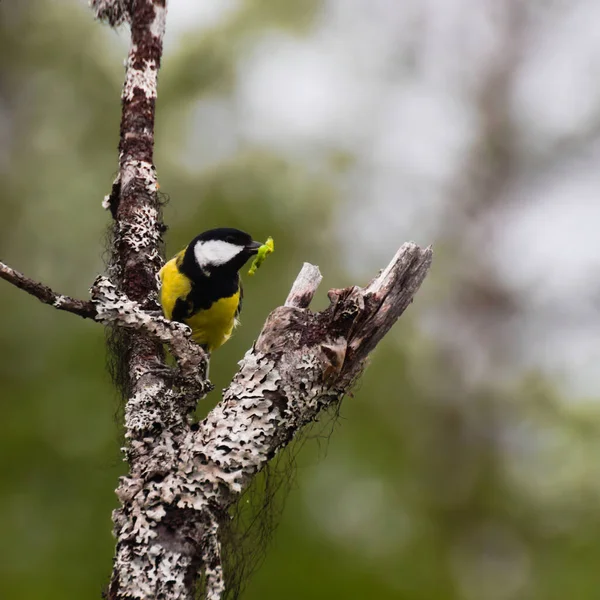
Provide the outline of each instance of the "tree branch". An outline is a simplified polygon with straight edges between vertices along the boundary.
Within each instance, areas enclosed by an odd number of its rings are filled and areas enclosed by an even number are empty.
[[[314,293],[320,277],[315,266],[305,265],[288,298],[288,306],[279,307],[269,315],[258,340],[242,361],[240,369],[218,405],[198,427],[179,420],[162,423],[153,414],[145,423],[139,417],[134,423],[147,434],[152,428],[158,432],[153,438],[131,442],[131,452],[140,451],[133,470],[121,482],[118,493],[123,508],[116,513],[117,556],[115,566],[120,582],[119,592],[109,597],[143,599],[152,589],[152,597],[167,600],[191,600],[197,597],[198,573],[205,572],[205,597],[214,600],[222,599],[223,579],[218,534],[228,508],[248,486],[253,478],[275,454],[290,442],[303,426],[315,419],[321,411],[341,400],[363,371],[367,356],[412,301],[430,266],[432,250],[405,243],[384,271],[365,288],[356,287],[330,291],[331,306],[317,314],[293,304],[304,305]],[[162,387],[159,391],[168,403],[170,391]],[[138,405],[146,407],[146,398],[137,398]]]
[[[91,301],[84,301],[56,293],[48,286],[29,278],[0,261],[0,278],[27,292],[41,301],[59,310],[63,310],[108,325],[113,325],[130,330],[141,331],[156,343],[167,344],[178,365],[181,377],[188,379],[187,385],[194,381],[201,385],[202,396],[210,389],[205,379],[207,363],[207,356],[203,349],[191,340],[191,329],[185,324],[167,320],[160,315],[146,312],[136,303],[123,294],[119,294],[114,284],[105,277],[99,276],[91,287]],[[168,367],[162,368],[157,364],[161,373],[168,373]],[[199,394],[197,385],[193,393]]]
[[[29,278],[0,261],[0,278],[4,279],[18,288],[23,290],[35,297],[44,303],[52,306],[57,309],[73,313],[84,318],[96,319],[96,310],[92,302],[80,300],[56,293],[50,288]]]
[[[121,507],[112,514],[117,544],[108,600],[195,600],[201,578],[205,583],[205,598],[221,600],[225,586],[219,534],[228,510],[264,465],[322,410],[341,400],[362,372],[368,354],[407,307],[428,271],[432,251],[405,244],[384,272],[365,289],[356,287],[330,291],[330,308],[316,314],[307,309],[321,279],[318,268],[305,264],[284,305],[271,313],[254,347],[245,354],[240,370],[224,394],[223,400],[200,425],[189,418],[202,391],[203,353],[190,348],[189,329],[150,314],[157,306],[157,271],[161,264],[161,220],[152,155],[156,79],[161,57],[166,7],[164,0],[92,0],[98,16],[113,24],[129,21],[132,38],[122,99],[119,174],[103,204],[115,218],[112,259],[108,271],[116,286],[101,277],[91,289],[98,320],[130,330],[126,365],[131,391],[125,409],[126,456],[130,466],[128,476],[121,478],[117,493]],[[169,343],[185,377],[178,383],[166,377],[160,342]]]
[[[111,280],[117,285],[118,290],[145,310],[154,311],[159,309],[157,294],[157,274],[162,264],[162,234],[164,227],[157,192],[157,180],[153,161],[155,105],[157,90],[157,78],[161,60],[166,11],[166,0],[97,0],[91,4],[97,15],[110,23],[128,21],[131,32],[131,44],[126,66],[126,74],[121,97],[122,107],[119,150],[119,173],[103,206],[109,209],[114,219],[111,260],[108,269]],[[125,355],[117,357],[120,368],[126,372],[124,377],[119,373],[118,380],[127,381],[126,392],[132,396],[144,385],[153,386],[156,382],[156,365],[165,361],[161,345],[140,333],[128,332],[120,337],[117,353]],[[143,381],[144,372],[148,374],[149,380]]]
[[[142,331],[155,342],[167,344],[180,369],[181,376],[202,385],[200,390],[194,389],[197,402],[199,390],[204,395],[209,389],[205,377],[208,359],[203,349],[191,339],[191,329],[185,324],[168,320],[160,315],[146,312],[138,304],[119,292],[113,283],[105,277],[99,276],[91,287],[91,294],[96,320],[106,325],[114,325],[131,330]],[[168,367],[163,367],[160,362],[156,366],[159,372],[164,373]]]

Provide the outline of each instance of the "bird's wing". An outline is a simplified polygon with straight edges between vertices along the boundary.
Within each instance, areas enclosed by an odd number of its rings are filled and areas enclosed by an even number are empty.
[[[177,265],[179,254],[163,266],[160,272],[160,276],[162,282],[160,294],[160,299],[164,314],[167,319],[178,321],[182,321],[188,314],[189,310],[189,302],[188,297],[192,289],[190,279],[182,274]]]
[[[172,315],[172,321],[182,322],[193,314],[193,310],[192,303],[188,298],[181,298],[181,297],[176,300],[173,310]]]
[[[239,300],[235,315],[236,321],[239,316],[241,312],[243,303],[243,287],[241,279],[239,281]]]

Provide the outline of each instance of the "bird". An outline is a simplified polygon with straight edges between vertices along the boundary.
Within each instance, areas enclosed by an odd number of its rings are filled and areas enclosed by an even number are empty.
[[[240,277],[238,272],[251,257],[257,253],[263,243],[254,241],[248,233],[234,228],[216,228],[201,233],[162,267],[159,273],[161,283],[160,301],[165,319],[187,324],[192,330],[191,336],[209,355],[229,339],[235,326],[242,308],[243,290]]]

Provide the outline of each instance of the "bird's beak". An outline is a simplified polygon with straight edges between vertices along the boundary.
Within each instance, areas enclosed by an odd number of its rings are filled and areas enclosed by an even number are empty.
[[[264,243],[260,242],[253,241],[244,248],[251,254],[257,254],[258,250],[263,244]]]

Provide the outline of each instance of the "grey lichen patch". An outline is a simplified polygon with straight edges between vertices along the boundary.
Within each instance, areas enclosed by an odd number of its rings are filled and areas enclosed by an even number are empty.
[[[166,534],[164,524],[168,514],[168,508],[175,500],[177,466],[179,462],[179,443],[176,433],[183,425],[165,422],[163,431],[158,435],[149,432],[144,436],[131,442],[127,451],[133,466],[131,475],[121,479],[117,494],[123,507],[116,511],[113,517],[118,544],[116,562],[123,589],[127,590],[126,597],[139,599],[160,598],[167,600],[191,598],[186,582],[188,571],[192,566],[194,552],[184,540]],[[150,386],[147,390],[148,397],[134,400],[143,411],[163,392]],[[154,418],[150,417],[144,424],[149,425]],[[128,583],[125,588],[123,576]]]
[[[202,434],[198,439],[192,439],[190,458],[197,461],[210,456],[210,462],[218,466],[218,470],[206,475],[206,470],[202,471],[201,484],[211,483],[214,494],[218,494],[220,484],[225,484],[232,494],[239,494],[249,479],[266,461],[272,446],[269,442],[275,436],[283,417],[268,396],[277,392],[281,377],[273,361],[266,357],[248,353],[244,359],[241,370],[226,392],[223,401],[214,409],[203,423]]]
[[[166,14],[167,12],[166,1],[164,7],[157,3],[154,7],[155,13],[154,19],[150,25],[150,33],[157,39],[161,40],[164,35],[166,22]]]
[[[99,276],[95,281],[90,291],[92,299],[97,308],[99,321],[108,324],[115,321],[119,322],[124,326],[129,326],[133,328],[146,329],[162,341],[167,342],[171,340],[174,334],[189,336],[191,332],[190,328],[184,324],[167,320],[162,317],[150,314],[143,311],[138,304],[117,291],[116,287],[107,277]]]
[[[127,403],[125,415],[126,437],[139,437],[141,432],[152,431],[157,427],[162,428],[171,425],[175,422],[181,421],[181,416],[178,411],[173,409],[173,391],[168,388],[160,381],[144,387],[133,395]]]
[[[218,534],[219,529],[217,519],[211,518],[204,534],[202,548],[202,558],[205,565],[206,587],[206,596],[207,600],[220,600],[225,589],[225,586],[221,561],[221,549]]]
[[[149,196],[152,197],[157,191],[157,180],[155,167],[150,163],[142,160],[122,159],[121,174],[121,187],[124,194],[128,193],[128,188],[133,181],[140,180]]]
[[[118,322],[122,325],[136,329],[149,328],[156,332],[157,328],[152,316],[142,311],[138,303],[131,300],[124,295],[118,292],[116,287],[111,281],[101,276],[96,279],[91,289],[91,294],[92,300],[97,308],[98,320],[103,323],[110,324],[114,322]],[[169,322],[165,321],[165,326]],[[163,331],[159,327],[158,331]]]
[[[158,212],[156,208],[146,205],[144,205],[134,212],[131,219],[119,222],[119,230],[121,235],[121,239],[131,247],[136,253],[149,248],[155,252],[161,238],[158,226]]]
[[[54,299],[53,306],[56,308],[60,308],[65,302],[67,300],[65,296],[61,295],[58,295],[55,300]]]
[[[128,60],[126,79],[122,93],[122,99],[129,101],[133,100],[136,94],[140,93],[148,99],[155,99],[157,96],[157,75],[158,69],[156,60],[152,59],[145,61],[143,68],[138,68],[134,66],[137,61],[137,49],[133,47]]]
[[[119,569],[120,585],[128,593],[123,598],[146,600],[150,598],[158,600],[192,599],[186,592],[185,575],[191,564],[191,560],[179,552],[170,552],[158,544],[152,544],[146,549],[142,551],[145,546],[120,546],[115,560],[115,568]]]

